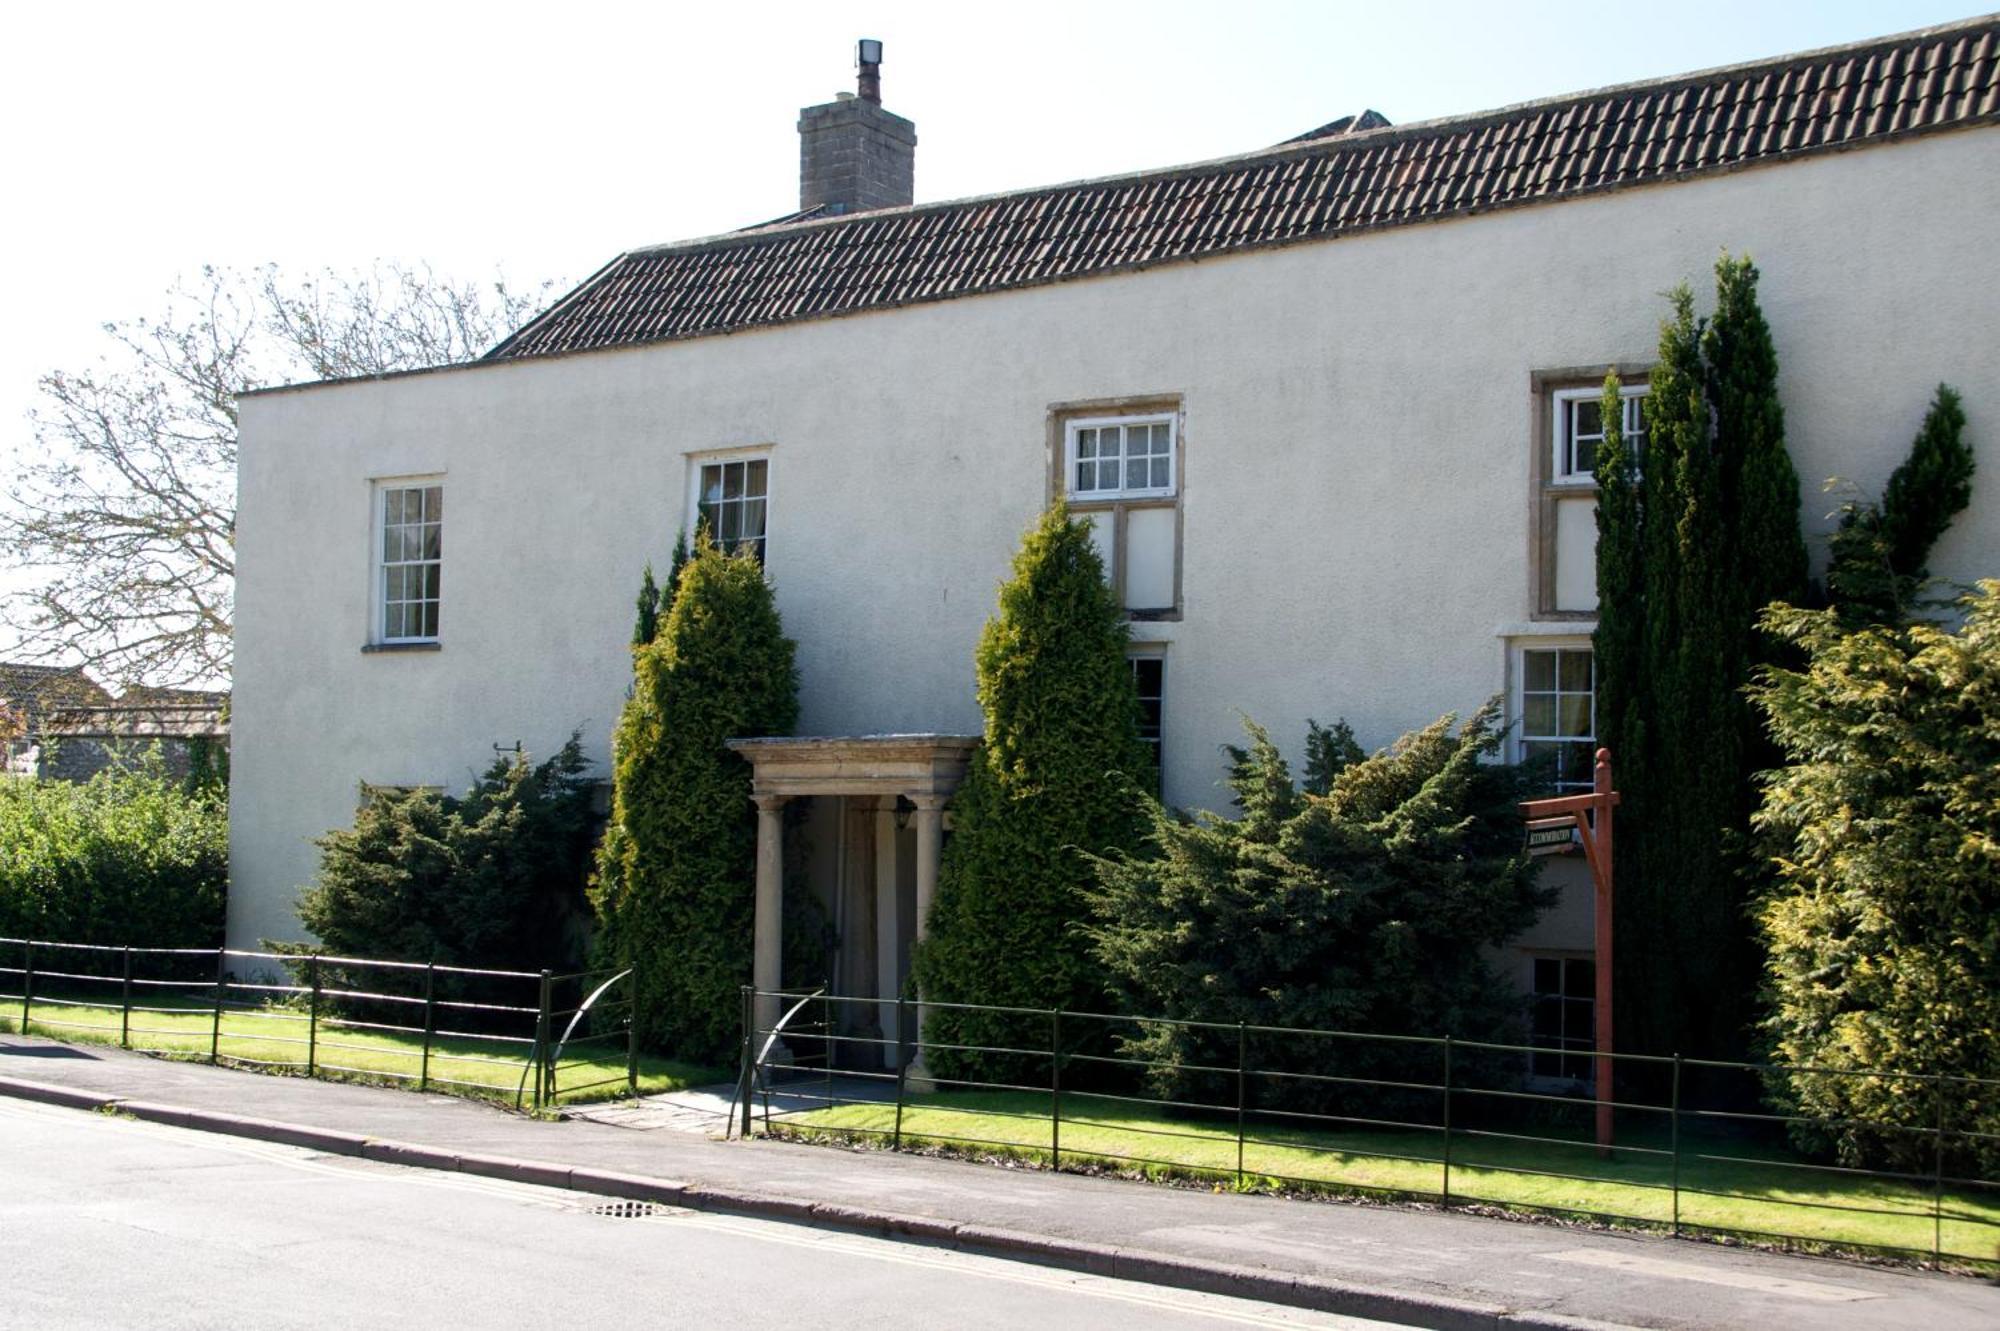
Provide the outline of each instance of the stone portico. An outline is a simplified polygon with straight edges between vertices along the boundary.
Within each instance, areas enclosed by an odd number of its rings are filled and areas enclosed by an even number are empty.
[[[842,1004],[843,1033],[872,1035],[887,1040],[890,1064],[899,1038],[896,1001],[908,978],[911,948],[923,939],[938,880],[946,802],[962,782],[977,736],[914,734],[846,737],[742,738],[728,745],[753,765],[753,799],[758,809],[753,978],[757,990],[782,989],[783,889],[786,874],[784,808],[792,800],[811,799],[807,822],[813,886],[828,909],[837,938],[829,991],[839,997],[877,999],[870,1022],[868,1005]],[[777,999],[760,999],[756,1024],[768,1030],[779,1016]]]

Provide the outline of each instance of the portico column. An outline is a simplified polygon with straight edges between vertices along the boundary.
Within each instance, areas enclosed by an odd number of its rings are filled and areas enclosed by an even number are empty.
[[[947,796],[926,793],[910,797],[915,807],[914,824],[916,831],[916,907],[915,936],[920,944],[927,936],[929,919],[937,888],[941,857],[942,831],[942,812]]]
[[[760,991],[778,990],[782,983],[782,961],[783,807],[789,797],[783,795],[757,794],[752,796],[758,812],[758,826],[754,902],[753,986]],[[759,1046],[780,1016],[779,998],[758,996],[755,1006],[755,1019],[759,1032]]]
[[[915,938],[920,947],[926,938],[939,878],[942,838],[942,812],[948,797],[935,794],[910,795],[916,810],[914,817],[916,848],[916,907]],[[906,1082],[910,1088],[921,1091],[935,1090],[935,1084],[929,1076],[920,1042],[925,1024],[923,1008],[919,1005],[916,1016],[918,1045]]]
[[[900,929],[896,810],[894,798],[884,797],[875,811],[876,963],[876,989],[880,1028],[887,1043],[884,1047],[884,1065],[891,1068],[898,1066],[899,1033],[897,1006],[902,980],[899,963]]]

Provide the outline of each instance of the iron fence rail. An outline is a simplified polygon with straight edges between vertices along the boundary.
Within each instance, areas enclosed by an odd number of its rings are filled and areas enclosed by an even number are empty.
[[[545,1108],[564,1098],[621,1084],[638,1095],[633,977],[629,971],[536,972],[345,956],[216,948],[150,948],[0,937],[0,1029],[96,1037],[142,1053],[203,1057],[210,1063],[383,1080],[505,1097],[506,1084],[472,1077],[479,1066],[520,1074],[513,1088],[516,1107]],[[577,1083],[576,1072],[602,1066],[592,1053],[622,1046],[623,1073]],[[493,1002],[440,993],[439,982],[487,986]],[[401,992],[360,983],[372,973],[420,985],[420,992]],[[369,1034],[400,1040],[399,1045],[360,1042]],[[382,1066],[383,1058],[408,1059],[413,1068]],[[185,1024],[168,1026],[157,1018],[178,1016]]]
[[[1300,1188],[1413,1197],[1450,1207],[1484,1205],[1614,1220],[1669,1231],[1883,1252],[1932,1262],[2000,1263],[2000,1180],[1945,1164],[1997,1135],[1958,1125],[1947,1113],[1948,1099],[2000,1093],[2000,1081],[1967,1077],[1630,1054],[1606,1055],[1616,1068],[1611,1085],[1568,1096],[1529,1083],[1526,1063],[1542,1046],[1027,1008],[892,1000],[745,988],[738,1128],[751,1135],[761,1093],[765,1129],[789,1117],[814,1130],[882,1139],[898,1149],[911,1140],[1029,1153],[1057,1168],[1110,1163],[1179,1171],[1247,1187],[1269,1181]],[[1790,1076],[1880,1077],[1908,1083],[1936,1103],[1932,1123],[1887,1125],[1928,1152],[1931,1169],[1868,1168],[1746,1149],[1745,1132],[1781,1133],[1794,1125],[1882,1127],[1856,1120],[1713,1107],[1688,1096],[1686,1083],[1694,1070],[1766,1084]],[[1330,1041],[1401,1050],[1432,1062],[1436,1075],[1373,1076],[1279,1066],[1283,1058],[1252,1056],[1276,1042],[1291,1052]],[[1207,1031],[1233,1046],[1234,1060],[1177,1062],[1129,1053],[1132,1036],[1168,1027]],[[925,1014],[943,1009],[1017,1020],[1022,1041],[954,1042],[927,1038],[918,1028]],[[1359,1175],[1356,1169],[1304,1173],[1288,1152],[1316,1152],[1434,1168],[1434,1181],[1421,1187]],[[1885,1243],[1842,1235],[1821,1220],[1845,1216],[1929,1223],[1929,1243]],[[927,1065],[941,1055],[978,1055],[1008,1062],[1005,1078],[935,1074]],[[1561,1200],[1494,1195],[1507,1175],[1585,1185]],[[1562,1114],[1589,1124],[1600,1104],[1612,1108],[1621,1135],[1605,1148],[1588,1136],[1560,1136]],[[1758,1229],[1710,1203],[1752,1202],[1795,1220]],[[824,1111],[861,1104],[883,1111],[877,1124],[814,1121]],[[912,1109],[956,1110],[970,1131],[932,1119],[915,1132],[905,1120]],[[1850,1197],[1806,1197],[1800,1187],[1830,1180],[1856,1185]],[[972,1134],[985,1124],[1043,1124],[1040,1132]],[[1771,1181],[1760,1188],[1713,1177],[1727,1169]],[[789,1047],[790,1079],[776,1088],[779,1040]],[[1622,1211],[1590,1188],[1630,1188]],[[953,1102],[953,1091],[1018,1098],[996,1102]],[[1634,1072],[1651,1072],[1661,1096],[1645,1098]],[[759,1012],[774,1006],[788,1015],[770,1027],[758,1025]],[[1162,1071],[1176,1076],[1171,1092],[1147,1084]],[[1177,1156],[1148,1142],[1198,1143]],[[894,1011],[894,1037],[874,1024]],[[1373,1104],[1340,1103],[1356,1093],[1376,1097]],[[876,1094],[842,1093],[857,1083]],[[1082,1139],[1079,1129],[1115,1134]]]

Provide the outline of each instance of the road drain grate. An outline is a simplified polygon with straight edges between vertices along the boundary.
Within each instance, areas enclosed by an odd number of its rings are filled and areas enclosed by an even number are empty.
[[[668,1214],[668,1208],[651,1202],[628,1200],[619,1200],[586,1207],[584,1213],[611,1218],[646,1218]]]

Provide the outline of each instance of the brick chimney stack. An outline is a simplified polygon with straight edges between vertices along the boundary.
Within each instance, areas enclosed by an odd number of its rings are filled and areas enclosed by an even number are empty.
[[[801,139],[801,211],[823,206],[839,214],[910,205],[913,201],[914,150],[917,141],[913,123],[883,109],[880,104],[881,42],[866,38],[857,44],[857,94],[841,94],[831,103],[801,109],[798,127]]]

